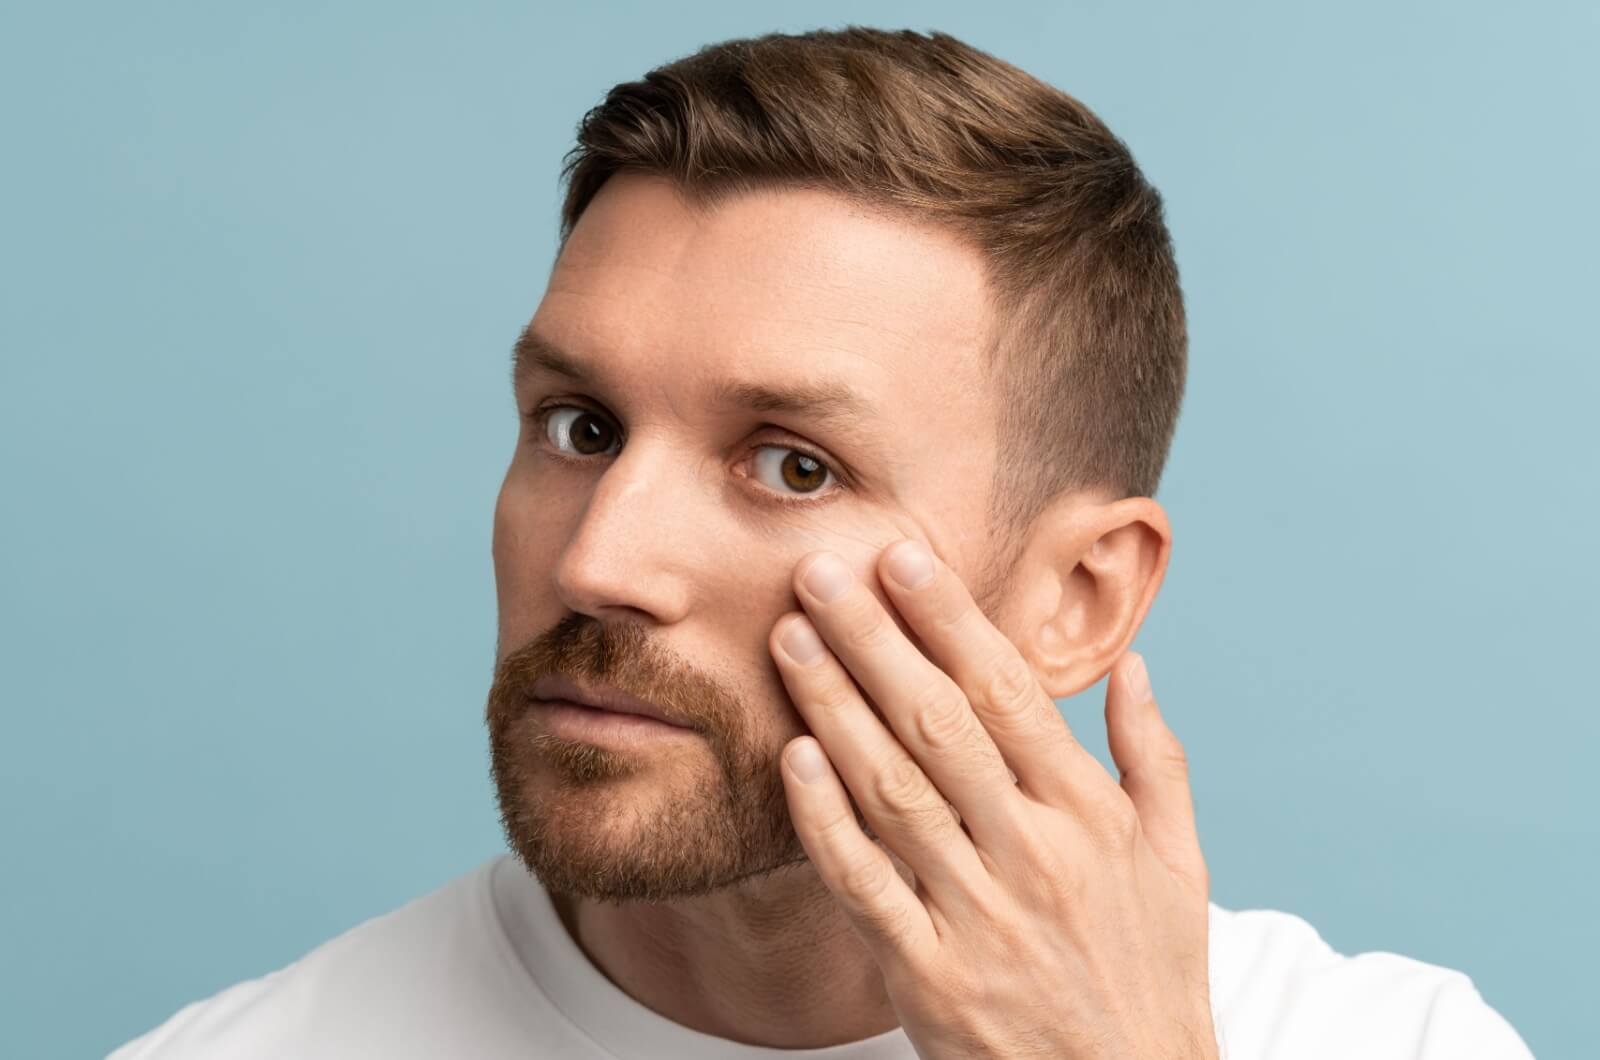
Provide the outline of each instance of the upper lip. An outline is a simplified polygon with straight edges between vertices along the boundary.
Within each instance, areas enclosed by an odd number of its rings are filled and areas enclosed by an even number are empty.
[[[536,700],[561,700],[613,712],[640,715],[681,727],[689,727],[665,713],[657,706],[629,695],[614,687],[596,684],[580,685],[562,674],[552,674],[536,679],[531,694]]]

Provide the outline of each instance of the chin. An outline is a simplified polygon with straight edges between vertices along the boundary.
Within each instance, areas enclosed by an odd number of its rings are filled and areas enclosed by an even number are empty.
[[[793,828],[775,759],[747,771],[729,770],[708,756],[695,763],[683,754],[633,754],[566,741],[535,749],[526,743],[515,763],[498,754],[493,765],[502,821],[509,848],[549,891],[603,901],[665,901],[709,894],[740,881],[806,860]]]

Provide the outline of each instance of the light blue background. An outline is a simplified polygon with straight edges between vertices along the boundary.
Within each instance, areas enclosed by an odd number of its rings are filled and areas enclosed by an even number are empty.
[[[317,944],[446,881],[501,850],[481,718],[495,640],[490,508],[517,429],[505,371],[510,341],[537,304],[554,248],[558,166],[579,117],[613,84],[716,39],[852,23],[950,31],[1081,97],[1127,140],[1168,203],[1193,323],[1191,386],[1162,492],[1177,540],[1167,583],[1140,639],[1166,712],[1190,751],[1204,843],[1220,905],[1293,910],[1344,952],[1383,948],[1466,971],[1542,1057],[1585,1055],[1592,1046],[1597,857],[1594,694],[1596,459],[1597,24],[1593,4],[1409,4],[829,3],[761,15],[740,4],[627,5],[589,14],[538,4],[398,4],[110,4],[9,7],[0,26],[0,105],[4,131],[0,393],[0,672],[3,877],[0,1054],[23,1057],[100,1055],[194,1000],[286,964]],[[1062,706],[1100,754],[1103,684]]]

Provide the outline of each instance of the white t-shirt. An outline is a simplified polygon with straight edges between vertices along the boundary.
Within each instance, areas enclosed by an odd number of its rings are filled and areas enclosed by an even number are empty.
[[[629,997],[595,967],[567,932],[542,885],[507,852],[389,913],[367,920],[283,968],[185,1006],[156,1028],[116,1050],[109,1060],[317,1060],[321,1058],[581,1060],[912,1060],[917,1056],[901,1028],[855,1042],[818,1049],[791,1050],[749,1046],[682,1027]],[[1510,1025],[1486,1003],[1465,974],[1383,951],[1340,956],[1300,917],[1272,910],[1229,911],[1212,903],[1210,907],[1210,988],[1223,1060],[1531,1060],[1531,1053]]]

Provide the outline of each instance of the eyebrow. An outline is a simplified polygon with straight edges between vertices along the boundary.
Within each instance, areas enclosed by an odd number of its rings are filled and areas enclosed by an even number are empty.
[[[845,382],[830,380],[775,384],[733,380],[716,380],[710,386],[710,399],[714,406],[801,415],[853,443],[866,448],[879,448],[879,438],[870,426],[876,414],[872,403]],[[520,386],[529,376],[541,370],[583,385],[599,385],[601,373],[529,328],[524,330],[514,344],[512,358],[512,385]]]

